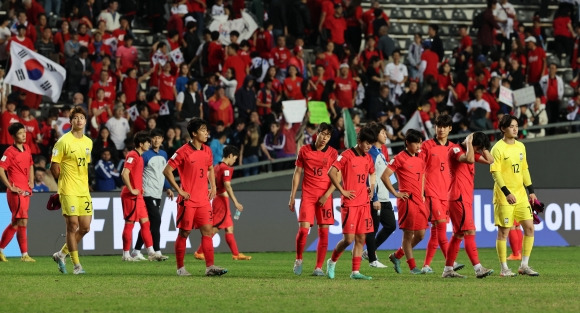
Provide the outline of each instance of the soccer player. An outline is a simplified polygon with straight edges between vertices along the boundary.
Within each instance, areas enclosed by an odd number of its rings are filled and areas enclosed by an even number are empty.
[[[377,140],[377,135],[370,127],[364,126],[358,133],[356,146],[343,152],[332,165],[328,173],[329,179],[342,196],[341,214],[342,220],[343,237],[337,244],[327,262],[327,275],[330,279],[334,279],[336,262],[347,247],[354,241],[355,245],[352,251],[352,268],[351,279],[369,280],[373,277],[363,275],[359,271],[362,258],[362,252],[365,241],[366,233],[373,231],[373,223],[370,214],[369,204],[376,182],[375,168],[371,156],[367,153]],[[370,181],[370,188],[367,187],[367,180]],[[340,182],[342,176],[342,186]]]
[[[53,149],[50,169],[54,178],[58,180],[58,192],[62,210],[66,225],[66,242],[62,249],[53,254],[53,259],[57,264],[60,272],[66,275],[67,271],[65,264],[66,257],[69,253],[74,266],[73,274],[85,274],[84,270],[80,263],[78,253],[78,244],[89,231],[93,213],[92,201],[89,190],[88,172],[93,144],[92,140],[84,135],[87,118],[87,114],[81,106],[75,106],[70,112],[71,130],[62,136],[56,143]]]
[[[490,168],[494,181],[494,216],[495,224],[498,228],[496,248],[501,266],[500,276],[504,277],[517,276],[508,268],[506,260],[507,251],[506,240],[515,220],[519,221],[524,231],[522,258],[518,272],[523,275],[539,276],[538,272],[534,271],[528,264],[534,241],[534,230],[532,210],[527,200],[533,201],[537,200],[529,172],[525,146],[516,139],[518,135],[518,121],[514,116],[506,115],[499,121],[499,127],[504,136],[493,147],[491,151],[494,161]],[[529,196],[525,194],[527,189]]]
[[[123,252],[122,261],[139,261],[139,259],[133,258],[130,253],[130,249],[132,242],[132,233],[135,221],[139,221],[141,226],[140,232],[148,252],[148,259],[151,261],[160,261],[165,260],[161,254],[157,254],[153,247],[150,225],[146,205],[143,196],[143,161],[142,154],[150,149],[151,139],[147,131],[139,131],[134,136],[134,150],[130,151],[125,158],[124,167],[121,175],[124,185],[121,192],[121,198],[125,223],[122,235],[123,247]]]
[[[329,225],[334,224],[334,214],[332,192],[336,189],[326,174],[339,154],[336,150],[328,145],[333,129],[328,123],[321,123],[318,128],[316,141],[309,145],[302,146],[296,159],[289,204],[290,212],[295,212],[295,198],[302,174],[304,174],[302,185],[302,195],[298,220],[299,226],[296,238],[296,258],[293,271],[297,275],[301,275],[303,261],[302,257],[310,227],[313,225],[315,216],[318,226],[318,239],[316,263],[312,276],[326,276],[322,270],[323,263],[326,257],[328,246]]]
[[[425,204],[428,210],[431,224],[430,238],[427,246],[425,259],[422,270],[423,273],[434,273],[430,265],[439,245],[445,259],[448,247],[448,243],[446,231],[448,220],[448,206],[447,195],[450,183],[450,175],[448,161],[448,153],[453,144],[448,140],[448,136],[452,128],[452,116],[443,114],[436,117],[435,124],[436,138],[427,140],[422,143],[419,157],[424,161],[426,166],[425,173]],[[459,270],[463,268],[464,264],[455,264],[455,270]]]
[[[371,202],[372,207],[369,208],[373,219],[373,231],[366,234],[366,240],[367,250],[363,251],[363,258],[367,257],[371,267],[382,268],[388,267],[377,260],[376,249],[386,241],[396,228],[396,220],[394,214],[393,208],[389,199],[389,195],[385,185],[379,180]],[[373,159],[376,173],[382,173],[387,165],[387,159],[383,153],[382,149],[385,144],[387,139],[386,128],[385,124],[373,123],[370,125],[377,134],[377,141],[369,151],[369,153]],[[383,226],[380,232],[377,234],[379,223]]]
[[[429,214],[424,202],[425,180],[425,163],[418,155],[420,150],[423,136],[421,132],[410,128],[405,135],[405,150],[396,155],[389,163],[382,175],[381,179],[389,191],[397,198],[398,218],[399,229],[403,230],[402,246],[394,253],[388,256],[394,265],[394,269],[397,273],[401,273],[400,262],[400,258],[406,256],[407,261],[411,274],[422,274],[423,272],[417,268],[412,249],[423,239],[426,230],[428,226],[428,218]],[[399,193],[395,190],[389,178],[394,173],[396,174],[399,186]]]
[[[177,276],[192,276],[184,267],[184,259],[186,247],[186,241],[193,228],[200,229],[202,237],[201,242],[206,264],[205,276],[219,276],[227,273],[228,270],[214,265],[213,232],[212,208],[210,202],[216,195],[216,186],[211,149],[206,144],[209,135],[207,122],[199,118],[193,118],[188,122],[187,129],[192,140],[177,150],[169,161],[163,172],[169,183],[179,194],[177,201],[177,227],[179,231],[175,244],[177,271]],[[181,186],[176,183],[173,172],[177,168],[181,181]],[[208,180],[211,187],[207,190]]]
[[[449,213],[454,230],[446,256],[446,264],[442,276],[444,278],[465,278],[465,276],[458,274],[454,269],[454,262],[460,248],[461,241],[465,239],[465,250],[474,268],[477,278],[483,278],[492,274],[494,270],[485,268],[479,263],[478,253],[475,238],[476,230],[473,218],[473,209],[472,205],[473,201],[474,179],[475,171],[474,162],[489,164],[493,163],[493,158],[489,151],[490,144],[487,136],[481,132],[476,132],[469,135],[462,144],[453,146],[449,153],[449,167],[451,175],[451,180],[448,199],[449,199]]]
[[[231,198],[237,210],[243,212],[243,205],[239,202],[235,196],[231,185],[231,181],[234,170],[232,166],[236,163],[240,153],[237,147],[230,145],[223,148],[223,157],[220,163],[214,168],[217,188],[216,196],[212,202],[213,216],[213,234],[218,233],[220,229],[225,229],[225,236],[226,242],[232,252],[232,260],[251,260],[251,256],[246,256],[238,251],[237,244],[234,235],[234,228],[233,221],[231,217],[230,204],[229,199]],[[194,255],[198,259],[205,259],[202,245],[200,245]]]
[[[169,184],[163,175],[163,171],[167,163],[167,153],[161,149],[164,138],[163,132],[159,129],[155,129],[150,132],[151,144],[151,148],[142,154],[143,162],[143,196],[147,210],[147,214],[150,222],[150,230],[152,238],[154,251],[165,260],[169,257],[162,255],[160,249],[160,226],[161,222],[160,207],[163,190],[165,190],[168,197],[172,200],[174,195]],[[134,258],[141,260],[147,260],[140,251],[143,245],[143,239],[140,233],[139,234],[134,249],[131,255]]]
[[[27,135],[25,127],[22,123],[17,122],[12,124],[8,127],[8,132],[13,138],[14,144],[7,148],[0,160],[0,178],[3,184],[7,186],[6,195],[9,208],[12,214],[12,219],[10,224],[6,228],[2,234],[0,242],[0,262],[8,262],[3,251],[16,234],[21,253],[21,261],[26,262],[36,262],[28,255],[27,236],[27,228],[28,214],[30,199],[34,185],[34,169],[32,156],[29,147],[25,144]]]

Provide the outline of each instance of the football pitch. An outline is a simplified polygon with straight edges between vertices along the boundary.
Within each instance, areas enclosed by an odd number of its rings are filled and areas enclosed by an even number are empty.
[[[9,258],[9,262],[0,264],[0,312],[313,312],[534,312],[580,312],[580,269],[578,265],[579,247],[556,248],[550,247],[536,247],[533,252],[530,264],[540,273],[540,277],[499,278],[499,267],[494,249],[480,249],[481,264],[496,270],[492,276],[477,280],[465,253],[461,250],[457,260],[467,266],[461,271],[468,279],[444,279],[440,277],[444,262],[439,251],[431,265],[437,273],[428,275],[410,275],[406,263],[402,262],[403,274],[396,274],[393,270],[386,251],[379,251],[378,258],[390,267],[386,269],[369,268],[367,260],[362,262],[361,272],[374,278],[370,281],[354,281],[349,278],[351,267],[350,252],[346,251],[337,264],[335,280],[310,276],[314,266],[315,253],[305,253],[303,275],[298,277],[292,273],[294,253],[253,253],[251,261],[232,261],[230,254],[216,254],[216,264],[228,268],[229,273],[221,277],[204,277],[204,261],[195,260],[191,252],[186,255],[185,265],[192,277],[177,277],[174,256],[164,262],[143,261],[136,263],[121,262],[121,256],[81,256],[81,261],[87,274],[81,276],[73,275],[70,258],[67,263],[68,275],[59,274],[55,263],[48,257],[36,257],[37,263],[21,263],[18,258]],[[417,263],[422,263],[425,251],[419,249],[416,254]],[[512,270],[516,271],[520,261],[508,261]]]

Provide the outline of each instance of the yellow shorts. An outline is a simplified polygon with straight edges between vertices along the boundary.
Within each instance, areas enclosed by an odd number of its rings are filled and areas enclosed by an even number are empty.
[[[527,203],[520,203],[515,205],[494,205],[494,219],[495,225],[500,227],[511,228],[514,224],[514,220],[519,222],[533,219],[532,211],[531,206]]]
[[[68,216],[93,216],[93,211],[92,200],[90,195],[84,196],[60,195],[59,197],[61,204],[62,214]]]

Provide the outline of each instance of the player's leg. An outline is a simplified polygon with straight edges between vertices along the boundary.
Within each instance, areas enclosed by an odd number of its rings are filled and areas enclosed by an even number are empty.
[[[226,242],[228,245],[232,253],[232,258],[235,260],[251,260],[252,257],[239,252],[237,245],[237,242],[235,238],[234,232],[234,228],[233,223],[231,225],[225,228],[225,236]]]
[[[5,229],[2,234],[0,241],[0,262],[7,262],[7,260],[3,252],[3,251],[13,238],[18,230],[18,225],[16,221],[16,216],[20,209],[20,195],[16,193],[11,192],[7,192],[6,195],[9,208],[12,214],[11,222]]]
[[[498,226],[498,230],[496,242],[496,249],[501,268],[500,276],[505,277],[512,277],[517,275],[512,272],[509,268],[507,264],[507,240],[509,236],[509,232],[514,222],[514,205],[494,205],[494,221],[496,226]]]
[[[151,224],[148,218],[144,217],[139,219],[141,226],[140,233],[142,237],[146,247],[148,255],[148,260],[153,261],[163,261],[165,260],[160,253],[156,253],[153,247],[153,241],[151,233]]]
[[[352,265],[352,271],[350,277],[352,279],[370,280],[373,277],[363,275],[359,272],[362,259],[361,254],[362,256],[362,250],[364,246],[366,237],[366,233],[360,233],[355,235],[355,242],[353,250]]]
[[[316,206],[315,211],[315,215],[318,226],[317,233],[318,231],[318,241],[316,253],[316,261],[315,268],[312,274],[314,276],[325,276],[325,272],[321,269],[326,258],[328,248],[329,226],[335,223],[333,201],[332,197],[328,197],[326,203],[322,206]]]
[[[186,211],[186,203],[182,199],[178,198],[177,211],[177,224],[176,226],[179,230],[174,246],[176,258],[177,274],[179,276],[191,276],[191,274],[185,269],[184,264],[184,260],[186,248],[186,242],[189,235],[193,226],[193,219],[194,213],[196,209],[192,207],[188,207]]]
[[[35,260],[28,255],[27,234],[27,223],[28,219],[26,218],[20,218],[16,220],[16,222],[18,226],[17,235],[17,241],[18,241],[21,253],[21,261],[26,262],[35,262]]]
[[[330,279],[334,279],[334,271],[336,263],[342,254],[345,250],[355,239],[355,234],[344,233],[342,238],[337,244],[333,250],[331,257],[327,261],[327,275]],[[361,253],[362,255],[362,250]]]
[[[524,232],[522,258],[521,264],[518,271],[521,275],[538,276],[539,274],[531,268],[528,264],[529,260],[532,250],[534,242],[534,227],[532,218],[527,220],[521,220],[520,224],[522,225]]]
[[[415,269],[416,270],[420,272],[421,271],[417,269],[415,260],[413,256],[413,244],[415,235],[415,231],[411,230],[403,229],[402,249],[407,260],[407,263],[412,273]]]
[[[437,204],[432,203],[436,200],[432,197],[426,197],[426,202],[427,208],[429,212],[429,218],[431,223],[430,236],[428,241],[424,263],[423,268],[429,267],[439,245],[437,226],[438,221],[433,212],[434,210],[433,206]]]
[[[213,230],[214,226],[212,216],[213,210],[209,203],[207,206],[196,208],[194,215],[193,223],[194,227],[199,228],[202,236],[202,249],[204,253],[206,266],[206,270],[205,272],[206,276],[220,276],[227,273],[227,269],[214,265],[214,250],[212,238],[214,234]]]
[[[372,219],[373,223],[373,230],[365,235],[366,247],[367,245],[366,254],[363,250],[363,258],[367,258],[371,266],[376,267],[377,262],[376,249],[376,245],[375,236],[379,226],[380,221],[379,220],[379,212],[373,208],[371,201],[369,208],[369,213]]]
[[[460,249],[460,244],[464,237],[464,233],[458,229],[459,227],[454,227],[455,229],[450,241],[449,244],[446,256],[445,266],[442,275],[443,278],[466,278],[466,276],[459,274],[454,271],[454,264]]]
[[[70,255],[74,265],[73,274],[84,274],[85,272],[81,266],[78,254],[78,244],[82,239],[90,230],[90,226],[92,219],[92,215],[82,215],[78,217],[78,229],[75,234],[76,236],[75,249],[73,250],[69,248]],[[69,241],[67,237],[67,244],[69,244]],[[68,232],[67,235],[68,238]]]
[[[381,246],[389,237],[396,229],[396,221],[394,213],[392,206],[390,202],[381,202],[380,223],[383,227],[377,234],[375,240],[377,248]]]
[[[523,235],[520,226],[519,222],[515,219],[514,225],[510,230],[509,237],[509,241],[512,252],[510,256],[508,256],[507,260],[521,260],[522,256],[521,256],[523,240]]]
[[[299,214],[298,219],[298,228],[297,233],[295,238],[295,242],[296,256],[293,271],[296,275],[301,275],[302,272],[303,254],[307,240],[307,238],[311,225],[313,225],[316,208],[316,199],[302,199],[300,206]]]
[[[137,259],[133,258],[130,253],[130,250],[132,242],[132,233],[134,226],[134,221],[129,220],[125,220],[124,228],[122,234],[123,250],[122,261],[137,261]]]

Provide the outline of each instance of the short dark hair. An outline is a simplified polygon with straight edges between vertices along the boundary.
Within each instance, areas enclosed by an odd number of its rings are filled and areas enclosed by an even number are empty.
[[[220,33],[217,31],[212,31],[211,34],[211,39],[214,40],[218,40],[220,36]]]
[[[192,137],[193,137],[193,134],[197,132],[201,127],[205,125],[207,129],[207,122],[201,118],[195,117],[188,122],[187,127],[188,134]]]
[[[81,106],[77,105],[71,109],[70,116],[71,120],[73,118],[75,114],[82,114],[85,118],[86,119],[88,118],[87,113]],[[63,106],[63,110],[65,109]]]
[[[46,173],[46,169],[42,167],[34,167],[34,171],[37,172],[35,171],[40,171]]]
[[[239,50],[239,45],[235,43],[231,43],[227,46],[229,47],[235,50],[235,51]]]
[[[150,131],[150,138],[151,138],[159,136],[163,138],[164,138],[164,132],[160,129],[156,128]]]
[[[370,144],[372,144],[376,143],[377,139],[377,134],[372,128],[368,126],[363,126],[360,130],[357,137],[360,142],[366,142]]]
[[[439,127],[445,127],[452,126],[453,122],[452,123],[452,118],[450,115],[446,114],[441,114],[435,118],[435,125]]]
[[[507,114],[506,113],[500,120],[498,124],[499,128],[502,133],[504,132],[503,130],[504,128],[508,128],[513,120],[518,121],[518,120],[515,116]]]
[[[25,129],[25,127],[22,123],[18,122],[12,124],[8,127],[8,131],[11,136],[16,136],[16,135],[20,129]]]
[[[230,156],[231,155],[239,157],[240,153],[239,149],[235,146],[232,145],[228,145],[224,147],[223,152],[223,157],[226,158]]]
[[[429,27],[433,29],[436,33],[439,31],[439,26],[436,24],[430,24]]]
[[[377,137],[381,130],[387,130],[386,125],[385,125],[381,123],[373,122],[368,125],[374,130],[374,131],[377,135]]]
[[[324,131],[328,131],[328,132],[332,133],[333,129],[333,126],[325,122],[322,122],[318,127],[317,133],[320,133]]]
[[[135,148],[139,147],[140,144],[148,142],[152,142],[151,141],[150,133],[147,131],[138,131],[134,136],[133,142],[135,146]]]
[[[489,150],[490,148],[490,142],[489,137],[482,132],[478,131],[478,132],[473,133],[472,146],[476,146]]]
[[[413,129],[410,129],[406,132],[405,137],[405,145],[406,147],[407,143],[418,143],[422,142],[423,138],[423,136],[421,132],[417,130]]]
[[[240,35],[240,33],[238,31],[234,30],[232,31],[231,31],[229,35],[231,36],[235,36],[239,37]]]

